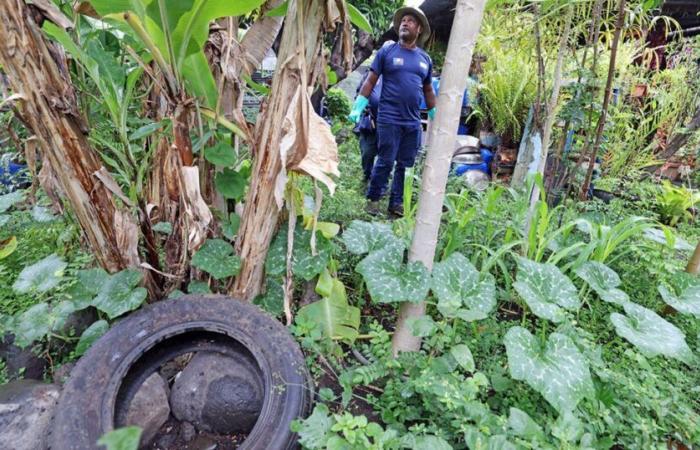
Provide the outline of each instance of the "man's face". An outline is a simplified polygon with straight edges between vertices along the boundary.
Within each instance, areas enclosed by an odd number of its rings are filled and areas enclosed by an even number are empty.
[[[417,18],[411,14],[407,14],[402,17],[399,28],[399,36],[403,41],[412,42],[417,38],[422,29],[420,23]]]

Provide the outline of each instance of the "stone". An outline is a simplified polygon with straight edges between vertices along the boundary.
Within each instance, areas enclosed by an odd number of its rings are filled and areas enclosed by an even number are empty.
[[[191,423],[187,422],[182,422],[180,429],[180,435],[182,439],[186,442],[190,442],[195,438],[196,434],[196,429]]]
[[[170,412],[170,407],[168,401],[168,387],[164,379],[157,373],[153,373],[150,377],[146,379],[139,389],[130,403],[126,418],[126,425],[135,425],[142,428],[142,433],[140,443],[141,448],[149,445],[158,432],[161,427],[168,419]]]
[[[4,360],[8,376],[11,380],[21,378],[39,380],[43,380],[45,371],[48,365],[46,359],[36,356],[32,350],[32,346],[22,349],[14,344],[14,335],[7,334],[0,343],[0,359]]]
[[[260,370],[250,355],[238,354],[233,356],[212,352],[198,352],[175,380],[170,398],[173,414],[178,420],[190,422],[199,430],[224,434],[247,432],[253,428],[261,410],[264,398],[264,387]]]
[[[47,439],[51,421],[60,393],[59,387],[55,385],[42,383],[34,380],[18,380],[0,386],[0,448],[18,450],[43,450],[47,448]]]

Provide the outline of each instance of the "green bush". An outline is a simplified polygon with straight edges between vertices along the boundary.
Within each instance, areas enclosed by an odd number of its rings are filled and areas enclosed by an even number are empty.
[[[334,88],[330,88],[326,95],[325,100],[328,113],[332,120],[347,120],[346,118],[350,113],[352,106],[351,101],[342,89]]]

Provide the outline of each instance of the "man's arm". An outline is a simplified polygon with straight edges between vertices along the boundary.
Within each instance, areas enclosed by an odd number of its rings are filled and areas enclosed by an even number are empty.
[[[423,93],[428,111],[436,106],[436,98],[435,93],[432,86],[432,83],[428,83],[423,85]]]
[[[365,81],[360,89],[359,94],[365,97],[369,98],[377,82],[379,77],[374,71],[370,70],[367,77]]]

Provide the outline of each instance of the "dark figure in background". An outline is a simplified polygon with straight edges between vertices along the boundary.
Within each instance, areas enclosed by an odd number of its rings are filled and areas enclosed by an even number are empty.
[[[394,172],[388,211],[397,216],[403,216],[403,190],[405,169],[413,166],[421,141],[420,103],[424,95],[430,118],[434,117],[436,100],[431,81],[432,73],[432,61],[425,51],[419,48],[417,44],[423,44],[431,32],[424,14],[418,9],[410,7],[399,8],[394,17],[394,26],[399,36],[399,42],[380,48],[371,66],[369,74],[356,99],[349,118],[357,123],[362,112],[369,102],[369,98],[381,75],[383,84],[379,102],[377,121],[378,155],[372,171],[367,192],[367,212],[373,215],[380,214],[379,200],[387,185],[393,167]]]
[[[369,97],[369,103],[362,114],[355,128],[355,130],[359,137],[359,143],[361,154],[361,160],[364,176],[364,180],[367,184],[370,179],[375,160],[378,153],[377,126],[377,121],[379,101],[382,87],[381,77],[374,87]],[[364,83],[369,73],[369,70],[362,79],[358,88],[358,92]]]

